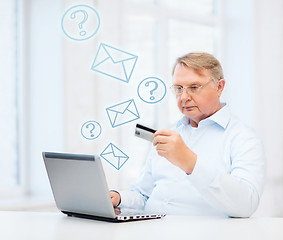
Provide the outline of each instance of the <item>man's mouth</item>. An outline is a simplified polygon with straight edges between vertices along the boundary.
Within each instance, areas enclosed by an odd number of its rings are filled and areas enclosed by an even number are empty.
[[[195,108],[197,106],[183,106],[184,109],[189,111]]]

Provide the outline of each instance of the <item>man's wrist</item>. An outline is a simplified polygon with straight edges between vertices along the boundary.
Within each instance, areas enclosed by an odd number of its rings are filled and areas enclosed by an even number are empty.
[[[192,155],[188,158],[190,159],[187,165],[183,170],[185,171],[187,175],[190,175],[193,171],[196,164],[197,159],[197,155],[193,152],[191,150],[190,155]]]

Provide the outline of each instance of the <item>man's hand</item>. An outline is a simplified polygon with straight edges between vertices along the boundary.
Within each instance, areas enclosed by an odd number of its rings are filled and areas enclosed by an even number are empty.
[[[111,199],[113,206],[113,207],[117,207],[117,206],[120,202],[121,198],[119,193],[117,192],[111,191],[109,192],[110,194]]]
[[[188,174],[191,174],[194,168],[196,162],[197,156],[197,155],[188,148],[181,137],[179,133],[173,131],[168,129],[164,129],[162,130],[156,131],[153,137],[153,145],[156,146],[156,149],[159,155],[166,158],[168,160],[173,164],[177,166],[183,170]]]

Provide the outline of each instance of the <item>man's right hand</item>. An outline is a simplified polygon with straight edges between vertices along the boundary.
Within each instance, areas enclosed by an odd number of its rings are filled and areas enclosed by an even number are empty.
[[[110,191],[110,195],[112,203],[114,207],[117,207],[120,202],[121,198],[120,194],[118,192]]]

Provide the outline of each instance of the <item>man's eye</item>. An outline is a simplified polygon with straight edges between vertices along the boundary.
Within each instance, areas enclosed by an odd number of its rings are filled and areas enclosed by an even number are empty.
[[[190,86],[190,89],[192,93],[196,93],[198,91],[199,87],[196,85],[192,85],[194,86]]]
[[[178,91],[180,91],[184,88],[181,86],[175,86],[175,89]]]

